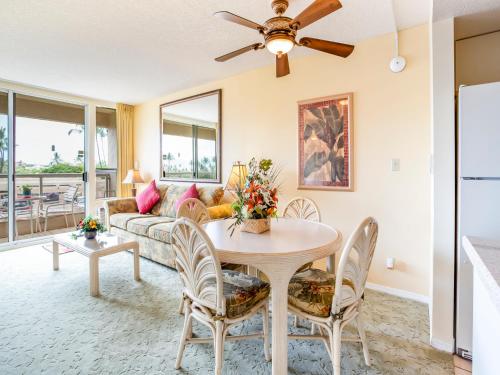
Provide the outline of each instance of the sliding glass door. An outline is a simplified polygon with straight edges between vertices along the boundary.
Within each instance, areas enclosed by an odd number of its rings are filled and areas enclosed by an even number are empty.
[[[9,217],[8,170],[8,112],[9,107],[8,92],[0,92],[0,243],[6,242],[8,241],[9,225]]]
[[[14,238],[17,240],[49,235],[59,232],[73,230],[85,211],[85,184],[84,180],[85,158],[85,106],[19,94],[15,94],[14,116],[14,190],[14,215],[15,221]]]

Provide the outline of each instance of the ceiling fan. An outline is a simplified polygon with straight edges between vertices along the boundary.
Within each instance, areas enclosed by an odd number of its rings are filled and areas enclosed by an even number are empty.
[[[225,11],[216,12],[214,15],[231,22],[257,30],[264,38],[264,43],[255,43],[216,58],[215,60],[219,62],[223,62],[252,50],[260,50],[266,48],[272,53],[276,55],[276,75],[278,78],[288,75],[290,71],[287,53],[291,51],[294,46],[301,46],[343,57],[348,57],[354,49],[353,45],[346,44],[306,37],[301,38],[297,43],[296,38],[298,30],[302,29],[342,7],[342,5],[339,0],[316,0],[308,7],[293,19],[283,16],[289,4],[289,0],[271,0],[271,7],[277,16],[269,19],[262,25],[241,17],[232,13]]]

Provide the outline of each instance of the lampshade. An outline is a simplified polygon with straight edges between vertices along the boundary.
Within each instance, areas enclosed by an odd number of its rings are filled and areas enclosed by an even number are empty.
[[[144,181],[140,173],[140,171],[136,170],[130,169],[127,174],[127,175],[123,181],[122,182],[122,183],[127,184],[144,183]]]
[[[233,164],[227,183],[224,189],[230,191],[235,191],[243,189],[248,172],[246,165],[238,161]]]
[[[294,46],[294,41],[288,36],[278,35],[272,38],[268,38],[266,41],[266,48],[272,53],[276,55],[281,54],[285,54],[289,52]]]

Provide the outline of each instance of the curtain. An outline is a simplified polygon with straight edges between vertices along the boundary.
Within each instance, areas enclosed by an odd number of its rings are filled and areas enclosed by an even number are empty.
[[[121,182],[126,176],[129,169],[134,169],[134,106],[123,104],[117,104],[116,109],[117,132],[118,146],[118,160],[117,183],[117,193],[118,197],[131,197],[131,184],[122,184]]]

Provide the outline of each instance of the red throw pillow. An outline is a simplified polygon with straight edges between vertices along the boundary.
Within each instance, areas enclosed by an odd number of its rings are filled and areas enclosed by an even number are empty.
[[[160,199],[160,194],[156,186],[155,180],[153,180],[148,187],[136,196],[136,200],[140,215],[141,214],[146,214],[150,212],[153,207]]]
[[[177,201],[175,206],[177,211],[180,205],[186,200],[190,198],[194,198],[199,199],[199,193],[196,187],[196,184],[193,184],[183,193]]]

